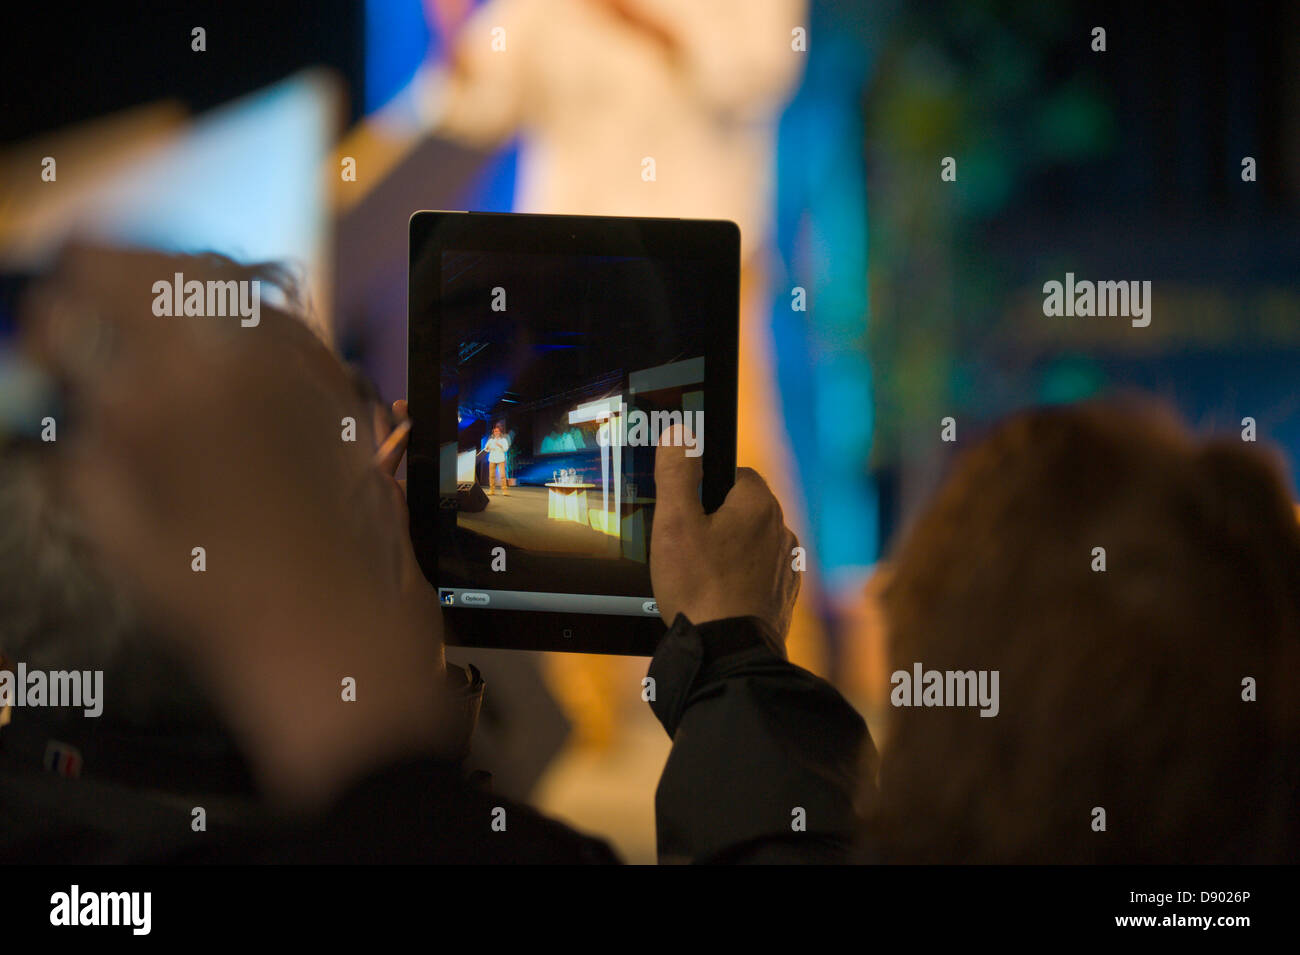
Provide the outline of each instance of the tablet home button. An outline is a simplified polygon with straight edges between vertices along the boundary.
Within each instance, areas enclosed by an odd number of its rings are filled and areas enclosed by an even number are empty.
[[[484,606],[488,604],[490,599],[488,594],[476,592],[465,592],[460,595],[462,605],[477,606]]]

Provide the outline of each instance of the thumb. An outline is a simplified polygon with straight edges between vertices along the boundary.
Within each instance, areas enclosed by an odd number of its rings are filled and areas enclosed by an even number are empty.
[[[656,505],[656,521],[695,523],[703,519],[704,514],[699,495],[699,488],[702,477],[702,457],[688,457],[682,441],[682,428],[677,424],[661,433],[655,461]]]

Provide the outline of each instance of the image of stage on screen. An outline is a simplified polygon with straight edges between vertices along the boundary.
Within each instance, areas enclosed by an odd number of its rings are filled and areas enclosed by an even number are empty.
[[[703,449],[704,357],[697,324],[673,319],[674,312],[689,319],[700,277],[692,261],[664,263],[632,257],[456,252],[442,255],[440,498],[445,519],[439,541],[439,586],[497,590],[649,597],[649,557],[654,508],[655,437],[670,424],[681,423],[698,453]]]
[[[688,322],[701,277],[693,261],[664,263],[632,257],[456,252],[442,255],[442,277],[440,493],[445,520],[439,542],[439,586],[537,592],[649,597],[649,557],[654,508],[655,439],[663,428],[680,422],[697,455],[703,450],[704,352],[699,323]]]
[[[530,366],[539,381],[566,382],[565,390],[538,393],[526,379],[514,382],[489,409],[465,403],[458,408],[458,439],[454,447],[458,555],[471,576],[483,581],[482,568],[497,561],[489,583],[514,589],[552,588],[561,565],[582,562],[580,579],[595,592],[644,594],[653,506],[654,437],[669,424],[683,424],[692,443],[702,443],[702,357],[632,370],[613,368],[581,384],[547,371],[556,350],[538,349]],[[461,369],[464,392],[474,393],[473,367]],[[484,373],[489,377],[487,349],[482,349]]]

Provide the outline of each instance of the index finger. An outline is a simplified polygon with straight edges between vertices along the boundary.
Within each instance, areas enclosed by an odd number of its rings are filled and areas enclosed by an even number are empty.
[[[400,421],[376,452],[375,457],[375,463],[383,472],[391,477],[395,475],[398,464],[407,447],[411,425],[409,418]]]

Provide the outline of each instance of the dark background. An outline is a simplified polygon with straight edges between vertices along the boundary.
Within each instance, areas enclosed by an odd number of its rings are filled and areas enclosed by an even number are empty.
[[[0,142],[10,142],[132,106],[172,97],[198,112],[259,89],[311,65],[336,69],[349,88],[348,125],[361,115],[364,74],[364,3],[346,0],[316,0],[298,3],[221,0],[182,3],[56,3],[7,3],[0,38]],[[196,26],[206,29],[206,53],[191,51],[191,30]]]

